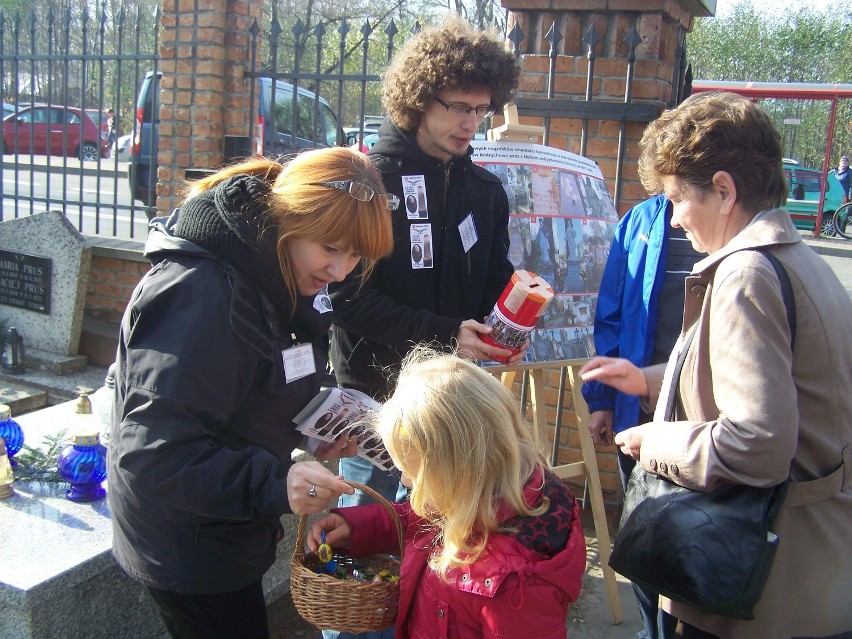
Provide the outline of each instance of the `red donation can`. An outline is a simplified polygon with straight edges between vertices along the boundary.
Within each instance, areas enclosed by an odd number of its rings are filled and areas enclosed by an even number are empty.
[[[492,334],[480,334],[480,338],[486,343],[511,350],[513,354],[518,352],[553,298],[553,289],[543,278],[529,271],[519,270],[514,273],[485,322],[486,325],[493,327]],[[509,358],[494,358],[498,361],[505,363]]]

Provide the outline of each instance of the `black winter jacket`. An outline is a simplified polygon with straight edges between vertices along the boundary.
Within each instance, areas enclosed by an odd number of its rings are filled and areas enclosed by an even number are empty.
[[[279,518],[290,511],[286,483],[292,452],[302,441],[291,420],[319,390],[319,377],[326,369],[327,349],[314,345],[317,374],[286,384],[281,352],[296,342],[308,342],[327,334],[331,314],[319,315],[302,299],[307,326],[283,319],[245,274],[209,252],[160,228],[152,232],[145,249],[155,265],[135,289],[122,321],[116,375],[116,416],[110,435],[109,496],[114,528],[113,552],[121,567],[141,583],[158,589],[193,594],[223,593],[244,587],[259,579],[274,562]]]
[[[461,323],[467,319],[484,320],[513,273],[513,268],[508,259],[508,201],[499,179],[471,161],[472,148],[466,156],[445,163],[422,152],[415,140],[415,132],[404,132],[387,122],[380,131],[379,139],[369,155],[382,174],[385,188],[400,197],[402,204],[392,214],[394,233],[394,249],[391,256],[380,261],[369,281],[359,293],[355,273],[341,284],[330,287],[335,313],[335,325],[332,329],[332,362],[339,385],[360,390],[382,401],[389,395],[391,379],[401,360],[414,343],[426,341],[444,347],[450,347]],[[428,200],[428,219],[408,219],[402,183],[403,176],[423,176]],[[411,224],[431,223],[434,268],[413,269],[412,262]],[[465,254],[458,227],[471,213],[478,237],[476,243]]]

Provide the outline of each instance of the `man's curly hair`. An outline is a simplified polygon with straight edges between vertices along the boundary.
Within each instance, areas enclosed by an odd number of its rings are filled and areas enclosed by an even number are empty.
[[[513,92],[518,83],[520,69],[514,56],[496,36],[484,31],[474,29],[463,19],[453,16],[446,19],[441,27],[425,29],[405,43],[383,75],[382,102],[386,113],[401,130],[410,131],[417,127],[421,117],[430,102],[442,89],[489,90],[492,96],[491,103],[499,111],[513,99]]]

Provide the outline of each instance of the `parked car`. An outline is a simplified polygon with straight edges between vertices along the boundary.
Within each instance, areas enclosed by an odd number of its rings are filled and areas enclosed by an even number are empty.
[[[2,102],[2,119],[5,119],[9,115],[13,114],[17,112],[17,108],[13,105],[8,103]]]
[[[3,121],[3,154],[16,153],[77,157],[84,161],[96,161],[109,156],[109,149],[106,136],[89,116],[78,108],[52,105],[38,105],[24,108],[14,114],[7,116]]]
[[[786,206],[790,213],[795,226],[800,229],[813,231],[816,219],[820,196],[822,172],[817,169],[804,167],[793,161],[784,160],[783,168],[788,187],[788,198]],[[837,178],[833,174],[828,174],[823,205],[823,212],[820,231],[822,235],[829,236],[835,235],[833,224],[833,215],[836,210],[843,202],[843,190]]]
[[[115,147],[117,160],[120,162],[128,162],[130,158],[130,152],[132,139],[132,135],[128,134],[118,138]]]
[[[355,127],[344,127],[343,130],[345,137],[345,142],[346,146],[353,146],[356,142],[358,138],[360,130],[356,125]],[[373,127],[368,127],[364,126],[363,133],[365,137],[374,134],[378,134],[378,129]]]
[[[88,116],[100,127],[104,135],[108,136],[109,132],[109,117],[106,110],[95,108],[88,108],[84,110]]]
[[[355,150],[359,150],[364,153],[366,153],[375,145],[378,140],[378,132],[374,133],[366,134],[366,130],[362,143],[358,144],[358,138],[357,133],[349,147]]]
[[[293,85],[279,80],[274,81],[270,78],[259,78],[256,91],[258,108],[253,148],[244,148],[234,155],[238,157],[256,154],[273,157],[287,154],[305,148],[343,145],[345,137],[328,102],[320,96],[318,100],[316,94],[302,87],[298,88],[295,119],[293,111]],[[156,201],[156,188],[159,111],[159,83],[163,73],[148,72],[140,87],[137,103],[134,137],[131,145],[128,173],[132,197],[152,208]],[[315,111],[319,114],[318,122],[314,122]],[[294,119],[296,131],[293,136]]]
[[[382,124],[384,122],[385,116],[379,115],[365,115],[363,118],[363,123],[365,128],[372,128],[377,130]]]

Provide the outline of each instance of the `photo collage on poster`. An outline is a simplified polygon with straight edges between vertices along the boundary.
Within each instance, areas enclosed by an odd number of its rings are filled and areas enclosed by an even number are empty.
[[[531,343],[524,361],[540,362],[582,358],[594,356],[593,325],[599,287],[618,218],[613,202],[599,169],[595,163],[578,155],[535,144],[500,142],[476,142],[473,160],[499,177],[507,194],[510,209],[509,230],[509,258],[516,270],[532,271],[550,283],[554,291],[554,299],[530,336]]]

